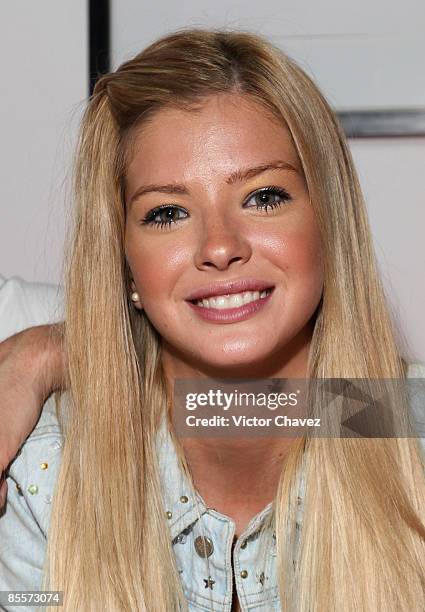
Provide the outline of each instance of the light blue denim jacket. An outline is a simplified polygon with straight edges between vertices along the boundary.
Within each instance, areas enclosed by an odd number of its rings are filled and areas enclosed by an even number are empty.
[[[231,611],[233,573],[242,612],[269,612],[281,610],[276,573],[276,545],[274,535],[268,531],[260,532],[259,527],[272,509],[270,504],[254,517],[234,544],[235,524],[230,518],[207,506],[197,492],[196,504],[184,473],[180,466],[176,451],[164,420],[156,440],[163,491],[164,511],[168,519],[171,540],[190,612],[211,611]],[[0,517],[0,590],[40,590],[53,494],[62,456],[63,438],[56,415],[54,400],[49,398],[44,407],[37,425],[10,466],[8,474],[9,493],[5,512]],[[304,481],[301,474],[298,495],[298,533],[302,530],[303,513]],[[407,376],[425,378],[425,365],[411,364]],[[267,539],[265,546],[267,554],[261,563],[259,548],[262,537]],[[5,607],[0,609],[15,611],[28,609],[24,607]],[[208,537],[207,546],[198,545],[202,536]],[[423,405],[416,408],[416,416],[423,415]],[[423,429],[423,419],[419,418],[418,426]],[[1,310],[1,290],[0,286],[0,314]],[[421,440],[425,447],[425,437]]]

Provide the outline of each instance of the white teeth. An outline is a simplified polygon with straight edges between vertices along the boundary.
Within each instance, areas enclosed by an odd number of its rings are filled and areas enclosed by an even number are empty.
[[[266,297],[269,291],[265,290],[263,291],[251,291],[225,296],[221,296],[206,298],[201,300],[197,300],[196,304],[202,307],[218,309],[223,309],[236,308],[253,301]]]

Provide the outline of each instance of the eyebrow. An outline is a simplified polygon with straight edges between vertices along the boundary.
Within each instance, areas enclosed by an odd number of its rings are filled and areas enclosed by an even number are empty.
[[[259,165],[254,167],[236,170],[227,177],[225,181],[228,185],[232,185],[238,182],[242,182],[250,178],[252,178],[264,172],[272,170],[286,170],[298,173],[300,172],[296,166],[286,161],[280,160]],[[139,187],[129,201],[129,207],[135,200],[148,193],[155,192],[168,194],[189,195],[190,191],[185,185],[176,183],[168,184],[153,184],[143,185]]]

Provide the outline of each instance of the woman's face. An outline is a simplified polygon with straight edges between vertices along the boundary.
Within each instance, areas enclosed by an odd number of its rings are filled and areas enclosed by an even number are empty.
[[[162,337],[163,355],[176,376],[191,369],[224,368],[228,373],[233,368],[260,366],[265,360],[284,361],[286,349],[299,338],[310,339],[311,333],[310,320],[320,300],[323,283],[323,271],[320,236],[299,161],[288,129],[269,116],[262,107],[240,94],[223,94],[210,97],[199,112],[165,109],[159,111],[137,136],[135,153],[126,173],[126,255],[140,300],[135,307],[143,307],[148,318]],[[248,285],[236,289],[242,301],[209,301],[197,306],[188,300],[195,291],[207,295],[210,284],[247,280]],[[233,289],[212,287],[213,295],[234,294]],[[262,291],[273,286],[271,293]],[[272,186],[272,191],[261,193]]]

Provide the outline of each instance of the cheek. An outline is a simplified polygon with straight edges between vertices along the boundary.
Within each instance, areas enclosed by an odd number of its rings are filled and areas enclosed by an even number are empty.
[[[176,241],[166,241],[158,239],[149,240],[145,239],[142,241],[129,232],[126,241],[126,258],[139,293],[143,300],[147,311],[150,305],[158,307],[162,306],[159,301],[161,297],[169,297],[174,286],[178,279],[182,264],[186,261],[187,255],[186,249],[176,244]]]
[[[300,308],[309,318],[317,306],[323,291],[324,273],[321,242],[310,237],[301,236],[298,240],[295,240],[292,246],[289,264],[289,275],[292,280],[294,288],[294,300]]]
[[[314,227],[286,233],[273,245],[275,261],[283,271],[287,284],[286,290],[295,299],[302,300],[305,304],[319,301],[322,292],[324,275],[322,243],[317,229]]]
[[[290,244],[289,253],[289,259],[291,267],[295,273],[302,277],[318,277],[319,281],[323,279],[323,265],[321,243],[317,236],[306,235],[296,236]]]

